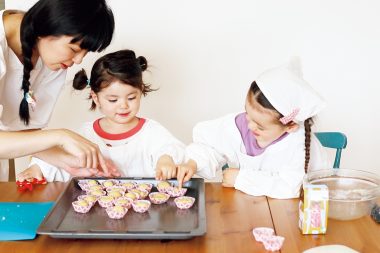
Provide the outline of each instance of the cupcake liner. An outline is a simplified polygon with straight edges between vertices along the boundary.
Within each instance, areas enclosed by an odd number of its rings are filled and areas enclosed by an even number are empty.
[[[112,207],[113,205],[114,200],[113,198],[109,199],[100,198],[99,197],[98,202],[100,206],[105,208]]]
[[[127,188],[125,186],[119,185],[113,185],[115,186],[108,187],[105,189],[107,193],[114,191],[120,191],[124,193],[126,192]]]
[[[138,184],[136,187],[137,189],[142,190],[148,191],[148,195],[149,194],[153,186],[153,184],[149,183],[140,183],[142,184]]]
[[[149,198],[152,203],[155,204],[162,204],[166,202],[170,197],[170,195],[165,193],[155,192],[153,192],[149,194]],[[162,195],[166,198],[157,198],[154,196],[160,196]]]
[[[114,200],[113,202],[115,206],[119,205],[124,207],[128,209],[130,209],[132,206],[133,200],[129,199],[131,198],[124,197],[120,197],[120,198]],[[121,201],[126,201],[125,203],[121,203]]]
[[[128,209],[124,207],[120,206],[117,207],[118,208],[122,209],[122,211],[118,210],[117,209],[116,211],[116,206],[112,206],[114,207],[110,207],[106,208],[106,211],[109,217],[109,218],[114,219],[122,219],[128,211]]]
[[[93,206],[96,203],[98,199],[98,197],[93,195],[80,195],[79,197],[78,195],[78,200],[84,200],[88,202],[89,204]],[[95,199],[93,200],[89,199],[91,198]]]
[[[105,181],[101,182],[101,184],[104,188],[105,189],[109,187],[110,187],[114,186],[119,185],[120,181],[118,180],[113,179],[109,179],[107,180],[103,180]]]
[[[74,201],[73,203],[72,201],[72,205],[75,211],[79,213],[86,213],[91,209],[92,205],[91,205],[87,202],[85,201],[88,205],[85,206],[81,205],[78,204],[78,201]]]
[[[156,187],[158,191],[163,193],[167,193],[167,190],[172,187],[174,186],[170,183],[166,181],[159,181],[161,182],[157,183]]]
[[[274,235],[274,230],[272,228],[264,227],[258,227],[254,229],[252,231],[256,241],[263,242],[264,238],[266,238]]]
[[[126,190],[130,190],[136,188],[137,184],[136,182],[130,181],[128,182],[123,182],[119,184],[121,186],[126,188]]]
[[[134,211],[139,213],[143,213],[147,211],[149,208],[151,204],[150,201],[146,200],[136,200],[136,201],[132,203],[132,206]],[[147,204],[148,205],[140,206],[138,204],[139,202],[143,202]]]
[[[177,197],[184,196],[186,194],[187,190],[187,188],[181,188],[181,189],[177,187],[171,187],[167,189],[167,193],[172,197]]]
[[[176,205],[179,209],[188,209],[192,207],[195,201],[195,198],[191,197],[183,196],[182,197],[178,197],[174,199],[174,201]],[[185,202],[180,201],[183,200],[189,200]]]
[[[145,190],[141,190],[136,188],[134,189],[132,189],[127,192],[130,192],[135,193],[137,195],[138,199],[143,199],[148,196],[149,192]]]
[[[270,237],[266,237],[263,239],[263,243],[266,250],[275,251],[279,251],[282,246],[285,239],[284,237],[280,236],[268,236]]]

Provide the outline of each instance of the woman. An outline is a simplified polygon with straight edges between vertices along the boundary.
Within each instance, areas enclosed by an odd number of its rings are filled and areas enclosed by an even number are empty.
[[[97,146],[79,135],[66,129],[40,130],[46,126],[51,116],[56,101],[65,81],[67,69],[74,64],[80,64],[88,51],[99,52],[106,48],[111,42],[114,29],[114,16],[104,0],[40,0],[29,10],[25,13],[7,10],[0,12],[1,19],[0,30],[0,158],[13,158],[33,154],[38,157],[68,171],[72,174],[85,176],[97,174],[99,168],[106,175],[110,175],[109,169]],[[89,168],[84,170],[78,168]]]

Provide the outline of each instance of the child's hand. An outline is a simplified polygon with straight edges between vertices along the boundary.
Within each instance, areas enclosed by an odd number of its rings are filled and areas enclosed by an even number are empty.
[[[157,163],[156,170],[156,180],[165,180],[170,179],[176,176],[177,169],[175,164],[171,157],[168,155],[164,155],[160,157]]]
[[[190,159],[187,163],[179,165],[178,168],[177,173],[178,187],[181,188],[183,184],[184,183],[190,180],[192,176],[196,173],[197,169],[197,165],[196,162]]]
[[[38,179],[36,180],[41,180],[43,179],[43,175],[41,170],[39,166],[35,164],[25,170],[21,172],[17,175],[17,180],[20,182],[22,182],[26,180],[31,180],[34,178]]]
[[[227,187],[234,187],[234,186],[236,179],[237,176],[240,170],[236,168],[228,168],[223,171],[223,177],[222,186]]]

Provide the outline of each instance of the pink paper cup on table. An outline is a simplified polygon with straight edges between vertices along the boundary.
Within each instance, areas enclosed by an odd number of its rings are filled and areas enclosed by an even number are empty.
[[[278,236],[269,236],[271,237],[264,238],[263,243],[266,250],[275,251],[279,251],[282,246],[285,239],[284,237]]]
[[[85,213],[89,212],[90,208],[91,210],[92,205],[87,202],[83,200],[79,200],[81,201],[76,201],[72,202],[72,205],[75,211],[79,213]],[[83,205],[79,204],[83,201],[87,203],[87,205]]]
[[[264,227],[258,227],[254,229],[252,231],[256,241],[261,242],[262,242],[265,240],[263,239],[274,235],[274,230],[272,228]]]

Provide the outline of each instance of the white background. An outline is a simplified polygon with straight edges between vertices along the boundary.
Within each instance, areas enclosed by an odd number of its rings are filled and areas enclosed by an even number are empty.
[[[373,171],[380,174],[380,160],[377,148],[380,138],[377,131],[380,121],[380,74],[380,2],[365,0],[360,1],[346,0],[293,1],[255,0],[198,0],[186,1],[164,0],[108,0],[116,18],[116,30],[112,44],[101,54],[89,54],[81,66],[89,72],[94,61],[103,54],[121,49],[128,48],[147,58],[150,68],[144,79],[160,90],[150,94],[144,99],[140,116],[157,119],[185,143],[191,142],[191,130],[196,122],[217,117],[232,112],[243,110],[244,98],[250,84],[264,69],[284,63],[292,56],[297,55],[302,59],[304,76],[326,100],[329,105],[318,116],[315,131],[342,131],[348,136],[348,145],[342,156],[341,167]],[[92,119],[100,115],[87,110],[90,104],[86,99],[88,91],[74,93],[70,85],[74,74],[80,67],[73,67],[69,72],[65,89],[59,100],[49,127],[63,127],[75,129],[84,121]],[[6,8],[28,8],[35,0],[7,0]],[[24,164],[19,162],[18,169],[23,169]]]

